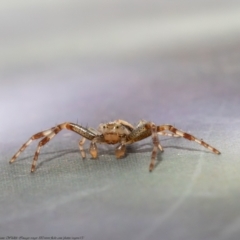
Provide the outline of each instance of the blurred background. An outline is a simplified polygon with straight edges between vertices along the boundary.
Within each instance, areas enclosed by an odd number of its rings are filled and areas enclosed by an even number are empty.
[[[26,131],[26,113],[31,122],[27,128],[32,128],[35,124],[41,128],[67,120],[76,121],[77,119],[84,124],[96,124],[100,121],[118,118],[126,118],[134,122],[142,118],[152,118],[156,109],[165,108],[165,97],[161,97],[166,91],[161,86],[168,83],[172,89],[179,89],[180,78],[189,78],[190,85],[197,81],[193,77],[200,71],[209,71],[209,58],[218,52],[227,49],[233,60],[236,54],[235,49],[239,49],[240,25],[239,17],[240,9],[240,1],[195,1],[183,0],[175,3],[167,1],[94,1],[45,1],[35,2],[25,1],[2,1],[0,11],[1,20],[0,25],[0,48],[1,106],[1,116],[8,114],[8,118],[0,118],[4,129],[12,129],[12,123],[9,118],[14,119],[14,123],[25,131],[16,130],[20,134]],[[154,84],[159,84],[157,101],[151,101],[151,107],[146,111],[141,111],[141,105],[153,98],[153,92]],[[216,59],[221,68],[225,68],[224,55]],[[142,103],[134,100],[136,90],[142,97]],[[134,115],[130,117],[125,102],[134,111]],[[231,71],[238,66],[233,61],[227,70]],[[172,96],[174,105],[178,103],[178,97]],[[197,66],[199,57],[205,66]],[[162,121],[166,119],[153,118],[153,121]],[[188,76],[180,76],[186,74],[180,72],[186,69]],[[198,81],[205,81],[205,76]],[[167,114],[164,110],[160,115]],[[52,122],[48,119],[51,115]],[[68,98],[70,93],[72,99]],[[149,85],[144,84],[149,81]]]
[[[3,235],[50,236],[54,233],[76,236],[84,235],[86,239],[126,238],[131,239],[190,239],[239,239],[240,220],[238,174],[240,167],[239,155],[240,91],[240,0],[164,1],[144,1],[74,0],[8,1],[2,0],[0,4],[0,101],[1,189],[0,221]],[[162,161],[151,175],[147,171],[152,148],[148,144],[145,150],[129,149],[130,154],[122,161],[116,161],[111,146],[103,151],[100,161],[79,161],[78,143],[79,137],[70,132],[63,131],[44,148],[39,160],[40,166],[33,177],[29,172],[36,143],[23,153],[21,159],[10,167],[8,161],[21,145],[33,134],[66,121],[76,122],[96,128],[99,123],[121,118],[135,124],[142,118],[160,124],[169,123],[203,138],[223,152],[223,156],[215,156],[196,144],[177,139],[163,139],[163,145],[167,149],[158,159]]]

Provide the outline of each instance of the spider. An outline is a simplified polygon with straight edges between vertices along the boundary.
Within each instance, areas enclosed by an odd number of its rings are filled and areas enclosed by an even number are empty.
[[[35,134],[26,142],[22,146],[16,153],[12,158],[9,163],[12,163],[16,160],[20,153],[24,151],[31,143],[34,140],[42,138],[42,139],[38,144],[37,149],[34,156],[31,168],[31,172],[35,172],[38,156],[41,148],[53,138],[57,134],[63,129],[66,129],[75,132],[83,137],[79,142],[79,147],[82,158],[86,158],[86,154],[83,147],[84,143],[86,139],[91,141],[89,151],[93,159],[98,159],[98,149],[96,144],[98,143],[115,144],[119,143],[115,151],[116,158],[119,159],[125,156],[126,149],[126,145],[139,141],[151,136],[152,137],[153,147],[149,169],[150,173],[154,168],[155,164],[155,160],[157,155],[158,150],[163,151],[163,149],[160,143],[158,138],[158,134],[160,135],[176,137],[182,137],[188,140],[193,141],[203,146],[211,151],[216,154],[221,154],[218,150],[202,140],[197,138],[192,135],[182,131],[176,128],[171,125],[161,125],[157,126],[152,122],[141,120],[136,127],[135,127],[126,121],[120,119],[115,121],[101,124],[99,125],[98,130],[91,128],[86,128],[80,125],[73,123],[67,122],[63,123],[44,131]]]

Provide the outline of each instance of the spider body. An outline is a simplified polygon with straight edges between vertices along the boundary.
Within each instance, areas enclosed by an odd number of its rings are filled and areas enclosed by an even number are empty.
[[[125,155],[126,149],[126,145],[128,145],[146,138],[152,136],[153,148],[151,156],[151,161],[149,167],[149,171],[152,171],[154,167],[156,157],[158,150],[163,151],[163,149],[158,138],[158,135],[170,136],[175,137],[182,137],[188,140],[194,141],[199,144],[203,146],[211,151],[216,154],[221,154],[218,150],[202,140],[197,138],[190,134],[184,132],[176,128],[171,125],[161,125],[157,126],[152,122],[142,121],[135,127],[126,121],[122,120],[117,120],[115,121],[103,124],[100,124],[97,130],[90,128],[86,128],[80,125],[73,123],[67,122],[60,124],[55,127],[49,129],[35,134],[25,143],[22,146],[10,161],[10,163],[14,162],[21,152],[23,152],[28,145],[34,140],[42,138],[42,139],[38,144],[38,146],[34,156],[31,168],[31,172],[35,171],[37,161],[40,150],[44,145],[48,142],[58,133],[62,130],[65,129],[75,132],[83,137],[79,142],[79,147],[82,158],[86,158],[86,154],[83,147],[84,143],[86,139],[91,141],[89,151],[93,159],[98,159],[98,154],[97,143],[114,144],[119,144],[115,151],[116,158],[121,158]]]

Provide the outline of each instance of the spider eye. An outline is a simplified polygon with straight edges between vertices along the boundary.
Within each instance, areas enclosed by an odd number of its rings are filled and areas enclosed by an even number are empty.
[[[105,127],[107,126],[103,125],[103,129],[107,128]]]
[[[119,129],[119,126],[116,126],[116,129]]]

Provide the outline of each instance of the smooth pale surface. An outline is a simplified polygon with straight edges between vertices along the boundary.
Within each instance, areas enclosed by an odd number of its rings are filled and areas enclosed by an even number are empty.
[[[231,24],[222,25],[221,32],[211,21],[207,29],[199,19],[203,16],[225,19],[228,14],[239,11],[237,1],[228,3],[228,11],[224,12],[224,2],[220,2],[218,11],[213,9],[215,1],[206,1],[205,6],[191,6],[188,1],[182,1],[181,7],[164,3],[147,7],[141,2],[128,8],[125,2],[97,8],[94,1],[80,5],[77,0],[68,5],[58,1],[44,2],[36,7],[26,0],[24,4],[13,6],[3,4],[5,22],[1,21],[2,44],[5,55],[1,55],[0,119],[1,123],[0,134],[0,237],[12,236],[37,237],[82,237],[86,239],[197,239],[239,239],[240,233],[240,155],[240,53],[237,23],[233,18],[228,18]],[[31,162],[37,143],[33,143],[12,165],[7,164],[12,156],[31,135],[66,121],[70,121],[96,128],[100,123],[121,118],[135,124],[141,119],[149,120],[159,124],[171,124],[204,140],[221,151],[221,155],[215,155],[196,143],[181,139],[160,137],[165,153],[159,153],[156,167],[152,173],[148,172],[152,147],[150,138],[129,147],[127,157],[116,161],[113,146],[99,146],[100,152],[99,160],[91,160],[88,152],[86,160],[82,161],[78,147],[79,136],[65,130],[42,149],[35,174],[30,174]],[[181,35],[185,19],[192,19],[193,24],[188,29],[189,36],[194,36],[194,22],[202,26],[197,30],[203,41]],[[154,34],[157,25],[148,22],[161,23],[164,27],[176,25],[179,35],[173,28],[161,35],[161,31]],[[87,36],[84,41],[79,36],[82,25]],[[107,43],[96,46],[98,31],[100,44],[105,37]],[[116,46],[121,42],[118,36],[122,36],[123,42],[120,49]],[[146,27],[138,24],[147,20]],[[162,37],[164,42],[156,43]],[[155,20],[151,17],[155,11]],[[91,43],[95,47],[91,52]],[[136,29],[136,36],[131,29]],[[85,148],[90,147],[87,141]]]

